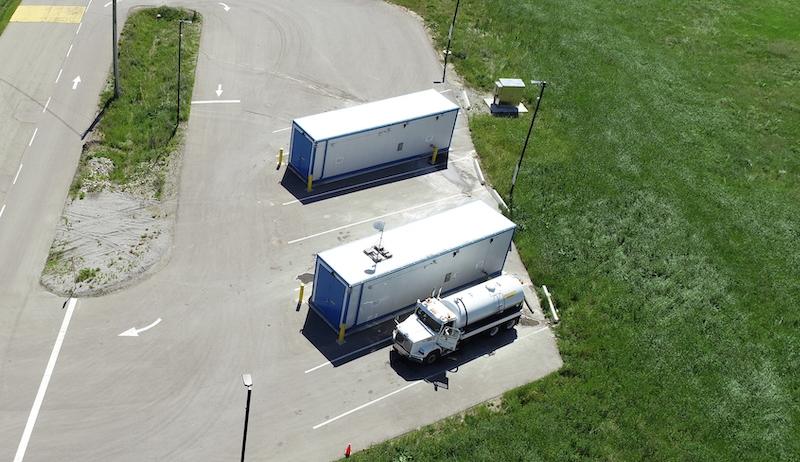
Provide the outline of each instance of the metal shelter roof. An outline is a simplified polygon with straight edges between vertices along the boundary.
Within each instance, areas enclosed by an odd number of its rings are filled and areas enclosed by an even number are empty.
[[[364,104],[295,119],[294,123],[315,140],[319,141],[334,138],[437,114],[458,110],[458,106],[435,90],[432,89]]]
[[[383,237],[383,247],[392,254],[392,258],[376,263],[364,253],[364,250],[377,244],[380,236],[377,232],[372,236],[321,252],[317,255],[351,286],[374,279],[424,260],[462,248],[466,245],[515,228],[515,224],[490,206],[481,201],[475,201],[436,215],[385,231]]]

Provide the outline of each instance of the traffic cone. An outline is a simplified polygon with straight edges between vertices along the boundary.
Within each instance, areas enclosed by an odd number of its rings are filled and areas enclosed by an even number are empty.
[[[346,458],[349,458],[351,454],[351,444],[348,444],[347,446],[344,454]]]

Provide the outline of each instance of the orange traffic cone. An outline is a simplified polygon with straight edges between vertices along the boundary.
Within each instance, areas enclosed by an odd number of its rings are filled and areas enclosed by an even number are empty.
[[[348,444],[347,446],[344,454],[346,458],[349,458],[351,454],[351,444]]]

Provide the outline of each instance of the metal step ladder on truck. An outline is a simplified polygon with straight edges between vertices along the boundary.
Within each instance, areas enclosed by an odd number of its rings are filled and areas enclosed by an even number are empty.
[[[421,363],[434,364],[440,357],[456,351],[465,340],[484,332],[489,336],[495,336],[502,329],[512,329],[520,320],[524,300],[523,283],[519,278],[511,275],[503,275],[443,298],[433,297],[417,302],[415,310],[402,322],[396,317],[396,328],[393,332],[394,350],[401,356]]]

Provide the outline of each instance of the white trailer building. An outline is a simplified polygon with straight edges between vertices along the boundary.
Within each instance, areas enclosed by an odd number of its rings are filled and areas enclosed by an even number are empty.
[[[500,274],[511,246],[515,224],[487,204],[478,201],[384,232],[380,247],[378,234],[319,253],[316,261],[313,290],[309,305],[336,331],[343,327],[348,331],[374,324],[405,310],[412,310],[417,300],[429,297],[433,291],[447,293],[461,289]]]
[[[289,168],[305,182],[317,184],[341,179],[418,158],[430,156],[435,148],[444,155],[449,150],[459,107],[435,90],[428,90],[297,119],[292,122]]]

